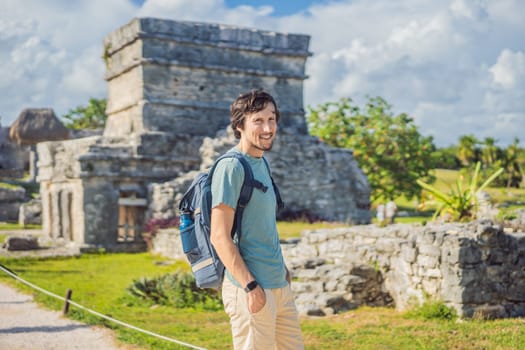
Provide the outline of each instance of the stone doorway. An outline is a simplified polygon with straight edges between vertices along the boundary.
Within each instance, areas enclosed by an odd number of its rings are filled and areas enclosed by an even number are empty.
[[[147,205],[147,200],[144,198],[137,198],[135,194],[129,195],[122,191],[118,202],[119,206],[118,223],[118,230],[117,241],[118,243],[127,242],[135,242],[141,239],[142,230],[144,222],[144,216]]]

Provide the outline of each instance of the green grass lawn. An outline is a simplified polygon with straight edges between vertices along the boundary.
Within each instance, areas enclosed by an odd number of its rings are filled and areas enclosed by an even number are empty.
[[[151,306],[136,304],[127,293],[126,289],[134,279],[144,276],[151,277],[174,272],[181,268],[188,268],[185,263],[168,261],[147,253],[134,254],[118,254],[84,255],[78,258],[42,259],[16,259],[0,258],[0,263],[14,271],[21,277],[59,295],[65,295],[68,288],[73,290],[72,299],[78,303],[125,322],[173,338],[210,349],[231,349],[230,327],[227,315],[222,311],[207,311],[159,306]],[[471,320],[459,321],[436,319],[430,320],[385,308],[362,307],[356,310],[334,316],[318,318],[302,317],[301,322],[307,349],[337,350],[346,349],[517,349],[525,344],[525,322],[522,318],[490,321]],[[143,349],[184,349],[178,345],[129,330],[87,314],[72,307],[70,317],[90,323],[98,323],[114,329],[122,342],[134,344]],[[37,301],[55,310],[61,310],[63,303],[34,291],[0,272],[0,282],[7,283],[35,296]]]
[[[67,290],[72,289],[72,300],[80,304],[117,319],[160,334],[197,345],[204,345],[211,349],[227,349],[230,343],[228,319],[223,312],[199,312],[189,309],[179,310],[162,306],[153,307],[134,303],[126,290],[133,280],[145,276],[151,277],[174,272],[182,268],[187,270],[187,265],[181,261],[167,264],[165,259],[152,256],[149,252],[140,254],[121,254],[83,255],[79,258],[43,259],[14,259],[0,258],[0,263],[9,268],[23,278],[43,288],[64,297]],[[89,323],[101,323],[115,329],[121,341],[140,345],[147,349],[179,349],[180,347],[168,342],[159,340],[143,334],[128,330],[107,321],[102,321],[95,316],[72,307],[70,317]],[[4,274],[0,280],[35,295],[36,300],[55,310],[61,310],[63,303],[59,300],[37,293]]]
[[[279,235],[281,239],[296,238],[300,237],[300,233],[305,230],[311,230],[327,228],[333,228],[342,227],[347,225],[341,223],[321,222],[309,223],[305,221],[299,221],[293,222],[281,221],[277,223]]]
[[[21,230],[28,229],[41,229],[41,225],[37,225],[31,224],[24,226],[20,225],[17,223],[9,223],[4,222],[0,223],[0,232],[3,231]]]

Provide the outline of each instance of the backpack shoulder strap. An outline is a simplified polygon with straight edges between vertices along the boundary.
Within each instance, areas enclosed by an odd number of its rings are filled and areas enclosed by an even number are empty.
[[[274,181],[269,164],[266,158],[263,155],[263,159],[266,166],[271,179],[272,185],[273,188],[275,193],[277,204],[278,211],[284,208],[284,203],[282,200],[279,189],[278,188]]]
[[[236,153],[236,157],[240,162],[244,169],[244,182],[241,189],[236,210],[235,215],[232,233],[232,237],[237,231],[238,237],[238,242],[240,243],[242,235],[242,219],[244,210],[250,200],[253,193],[254,188],[258,188],[266,192],[267,188],[263,184],[258,181],[254,179],[253,172],[250,166],[244,157],[240,154]]]
[[[238,242],[240,242],[242,234],[242,228],[241,226],[243,213],[246,206],[251,198],[254,188],[256,188],[264,192],[266,192],[268,188],[259,181],[254,179],[253,172],[249,164],[242,154],[235,152],[229,152],[220,156],[215,162],[209,173],[208,180],[211,183],[213,173],[220,160],[227,158],[234,158],[238,159],[243,167],[244,173],[244,181],[242,185],[238,201],[231,233],[232,239],[237,231],[238,236]]]

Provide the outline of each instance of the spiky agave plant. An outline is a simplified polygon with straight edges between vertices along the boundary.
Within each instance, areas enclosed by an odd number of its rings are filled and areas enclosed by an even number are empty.
[[[166,298],[162,290],[162,282],[163,276],[151,278],[142,277],[133,281],[131,285],[126,290],[132,295],[140,298],[144,300],[150,300],[156,303],[162,303]]]
[[[177,271],[177,272],[151,278],[144,277],[134,280],[127,290],[132,296],[157,304],[172,306],[179,308],[193,307],[199,309],[218,310],[222,308],[222,303],[220,295],[218,291],[213,289],[202,289],[197,287],[193,274],[187,272]]]
[[[456,186],[451,189],[449,194],[444,193],[435,187],[426,183],[421,180],[417,180],[417,183],[431,194],[439,204],[433,216],[433,220],[438,216],[443,216],[447,217],[449,221],[469,221],[475,218],[478,205],[478,193],[482,191],[505,170],[500,168],[490,176],[487,179],[482,185],[478,187],[478,182],[481,163],[477,163],[468,188],[464,189],[462,183],[462,175],[456,179]]]

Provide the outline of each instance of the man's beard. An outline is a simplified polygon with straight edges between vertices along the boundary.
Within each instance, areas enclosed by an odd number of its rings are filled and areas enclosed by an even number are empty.
[[[272,151],[271,150],[273,146],[274,140],[272,140],[269,146],[265,147],[261,146],[258,145],[253,143],[251,144],[253,148],[257,149],[264,152],[268,151]]]

